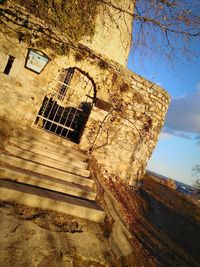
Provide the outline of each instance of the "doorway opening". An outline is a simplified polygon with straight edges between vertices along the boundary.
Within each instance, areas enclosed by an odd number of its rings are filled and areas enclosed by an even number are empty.
[[[90,114],[91,110],[95,97],[95,87],[94,83],[85,73],[80,70],[75,68],[62,69],[59,79],[56,81],[52,81],[49,91],[44,97],[43,102],[36,118],[35,125],[40,128],[64,138],[68,139],[76,143],[79,143]]]

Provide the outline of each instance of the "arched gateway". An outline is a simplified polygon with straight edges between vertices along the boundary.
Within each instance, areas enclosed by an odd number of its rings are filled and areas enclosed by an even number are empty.
[[[48,92],[45,96],[41,107],[37,115],[35,123],[36,126],[59,136],[70,140],[74,142],[79,143],[82,134],[85,126],[89,117],[91,110],[96,94],[95,86],[94,83],[90,77],[82,71],[74,67],[75,68],[62,69],[58,80],[53,80],[48,90]]]

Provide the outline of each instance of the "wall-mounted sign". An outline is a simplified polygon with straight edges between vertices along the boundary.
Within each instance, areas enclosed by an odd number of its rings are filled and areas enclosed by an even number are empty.
[[[103,110],[109,112],[112,107],[112,103],[111,105],[110,103],[103,100],[97,98],[95,102],[95,106],[98,108]]]
[[[39,51],[29,48],[28,51],[25,64],[25,67],[30,70],[38,74],[42,73],[41,72],[45,67],[49,61],[50,60],[48,56],[43,53],[44,52]]]

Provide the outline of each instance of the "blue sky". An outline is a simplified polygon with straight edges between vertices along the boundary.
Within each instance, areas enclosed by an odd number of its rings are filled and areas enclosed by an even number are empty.
[[[130,53],[128,65],[128,68],[151,81],[156,83],[165,88],[172,98],[166,119],[165,124],[156,147],[147,168],[155,172],[182,182],[191,185],[194,178],[191,171],[192,167],[196,164],[200,164],[200,147],[198,147],[196,139],[197,133],[200,133],[200,45],[198,41],[191,44],[191,45],[196,54],[190,61],[182,56],[181,61],[174,61],[172,67],[171,63],[166,61],[166,58],[155,55],[151,57],[146,57],[141,61],[138,53]]]

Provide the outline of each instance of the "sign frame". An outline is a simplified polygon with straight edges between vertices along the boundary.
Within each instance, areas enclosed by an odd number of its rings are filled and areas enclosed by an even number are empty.
[[[35,49],[29,48],[28,49],[28,50],[25,63],[25,68],[31,71],[32,71],[37,74],[40,74],[44,69],[50,60],[50,59],[46,54],[41,51]]]

